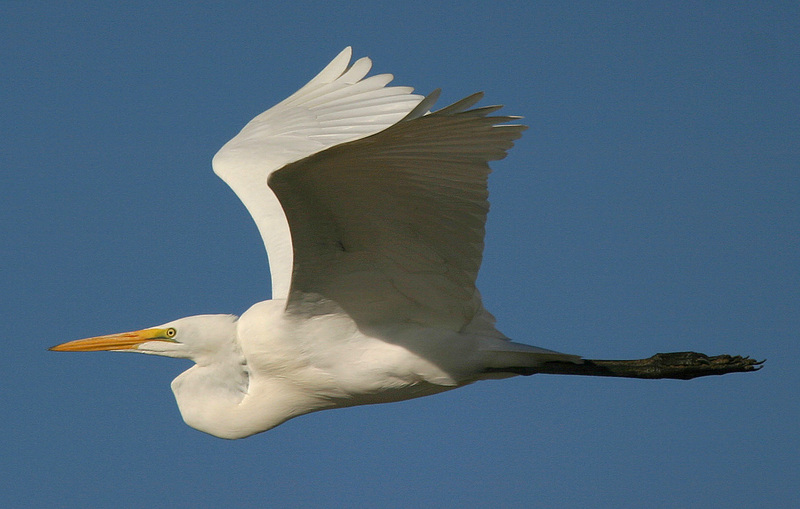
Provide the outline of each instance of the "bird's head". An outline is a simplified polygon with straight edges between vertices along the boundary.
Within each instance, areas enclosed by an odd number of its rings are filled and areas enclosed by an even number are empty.
[[[236,315],[198,315],[179,319],[159,326],[141,330],[100,336],[77,340],[50,347],[51,351],[128,351],[179,358],[187,358],[198,362],[216,355],[221,351],[226,351],[236,340]]]

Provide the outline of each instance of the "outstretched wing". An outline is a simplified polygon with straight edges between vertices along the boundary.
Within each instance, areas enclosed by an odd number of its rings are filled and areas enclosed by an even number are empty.
[[[348,68],[351,57],[351,48],[347,47],[311,81],[282,102],[254,118],[235,137],[222,147],[213,160],[214,171],[234,190],[249,211],[256,223],[268,253],[272,283],[272,298],[284,298],[288,296],[292,271],[292,242],[286,218],[279,202],[266,183],[272,172],[288,164],[336,145],[372,135],[396,123],[414,109],[423,98],[413,94],[411,87],[385,87],[392,79],[392,75],[384,74],[365,78],[372,65],[368,58],[361,58]]]
[[[460,331],[482,308],[475,282],[481,261],[488,202],[487,181],[490,161],[503,158],[525,127],[507,124],[516,117],[488,116],[500,106],[470,109],[483,95],[478,93],[439,111],[425,114],[435,97],[422,102],[407,118],[372,136],[340,144],[290,164],[270,175],[269,182],[286,213],[294,247],[294,265],[287,312],[313,314],[329,312],[331,302],[345,310],[360,326],[410,322]]]

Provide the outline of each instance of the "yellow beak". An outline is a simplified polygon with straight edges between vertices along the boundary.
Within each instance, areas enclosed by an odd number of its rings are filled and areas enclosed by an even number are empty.
[[[169,329],[146,329],[137,331],[107,335],[72,341],[51,347],[49,350],[54,351],[102,351],[135,349],[141,344],[150,341],[159,341],[174,342],[168,334]]]

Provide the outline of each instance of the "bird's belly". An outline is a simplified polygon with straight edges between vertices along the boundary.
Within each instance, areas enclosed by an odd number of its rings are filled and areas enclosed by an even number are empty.
[[[475,379],[475,375],[482,367],[476,341],[452,331],[437,330],[406,324],[377,331],[362,331],[353,326],[346,335],[332,341],[312,359],[311,365],[325,375],[341,392],[341,397],[336,398],[338,405],[357,405],[401,400],[424,396],[459,387]]]
[[[241,342],[252,376],[285,379],[310,395],[328,402],[332,406],[347,406],[409,399],[448,390],[472,381],[478,366],[476,342],[455,332],[425,328],[411,324],[403,324],[367,332],[360,330],[347,314],[331,314],[295,321],[285,317],[277,328],[272,320],[270,330],[263,330],[262,320],[247,325],[246,314],[239,320],[245,319],[246,335],[257,340]]]

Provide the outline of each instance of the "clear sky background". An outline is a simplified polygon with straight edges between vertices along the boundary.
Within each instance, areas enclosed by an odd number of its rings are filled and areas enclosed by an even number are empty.
[[[276,2],[172,3],[0,2],[0,426],[0,500],[5,507],[796,507],[800,476],[800,346],[800,9],[797,2],[453,2]],[[45,351],[50,345],[87,336],[138,329],[196,313],[240,313],[269,294],[266,258],[256,228],[233,192],[211,172],[210,159],[248,120],[297,89],[347,45],[375,60],[374,68],[423,93],[443,87],[443,104],[480,90],[531,126],[508,158],[494,165],[486,253],[479,284],[501,330],[516,340],[592,358],[639,358],[665,351],[744,354],[769,359],[763,371],[687,381],[637,381],[541,375],[480,384],[416,401],[314,413],[243,441],[218,440],[183,425],[168,384],[189,362],[133,354],[62,354]]]

